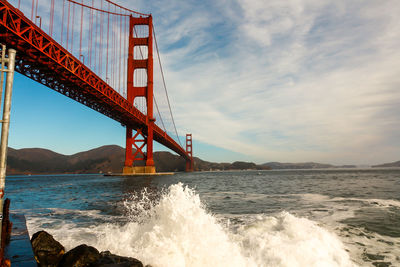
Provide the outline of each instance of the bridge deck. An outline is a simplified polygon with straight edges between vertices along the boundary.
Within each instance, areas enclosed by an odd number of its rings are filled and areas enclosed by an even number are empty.
[[[142,128],[147,129],[148,120],[146,116],[132,105],[116,91],[81,62],[48,35],[25,16],[22,12],[15,8],[5,0],[0,0],[0,42],[4,43],[10,48],[14,48],[17,50],[15,70],[20,73],[36,81],[105,115],[121,123],[134,129]],[[174,151],[189,161],[190,158],[184,149],[177,143],[164,131],[155,124],[154,131],[154,140],[160,143]]]

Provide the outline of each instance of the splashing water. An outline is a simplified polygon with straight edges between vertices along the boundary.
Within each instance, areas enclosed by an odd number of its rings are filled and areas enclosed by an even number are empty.
[[[139,195],[134,195],[128,200],[124,204],[128,213],[129,222],[121,226],[115,223],[108,223],[89,228],[77,228],[72,225],[55,228],[47,230],[69,249],[82,243],[91,245],[101,250],[107,250],[119,255],[135,257],[147,264],[155,266],[256,266],[354,266],[344,246],[336,235],[319,226],[314,222],[304,218],[299,218],[286,212],[281,212],[275,216],[259,215],[241,217],[241,223],[236,224],[225,218],[223,223],[207,211],[195,191],[180,183],[169,187],[157,198],[152,197],[150,193],[145,190]],[[34,224],[29,226],[35,228]]]
[[[335,235],[320,227],[314,222],[304,218],[298,218],[286,212],[282,212],[275,217],[259,216],[255,222],[239,227],[238,238],[245,255],[248,255],[254,259],[258,266],[355,266],[350,260],[349,256],[340,240]]]

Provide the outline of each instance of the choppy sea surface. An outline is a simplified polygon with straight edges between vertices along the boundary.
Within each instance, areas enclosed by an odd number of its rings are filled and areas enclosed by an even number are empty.
[[[30,234],[43,229],[49,232],[68,249],[83,243],[94,246],[101,251],[108,250],[116,254],[138,258],[144,263],[154,266],[339,266],[400,266],[400,169],[335,169],[331,170],[294,170],[181,173],[170,176],[146,177],[111,177],[96,175],[8,176],[6,182],[6,197],[11,198],[11,210],[26,215]]]

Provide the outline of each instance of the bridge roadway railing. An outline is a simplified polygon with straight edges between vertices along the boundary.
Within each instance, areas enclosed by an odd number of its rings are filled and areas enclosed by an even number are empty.
[[[52,89],[89,107],[121,123],[134,129],[142,128],[146,129],[149,122],[147,116],[142,113],[98,76],[25,16],[22,12],[4,0],[0,0],[0,42],[7,44],[8,48],[13,48],[17,50],[17,55],[15,69],[20,73]],[[186,159],[190,160],[189,154],[179,144],[157,125],[154,125],[154,140],[174,151]]]

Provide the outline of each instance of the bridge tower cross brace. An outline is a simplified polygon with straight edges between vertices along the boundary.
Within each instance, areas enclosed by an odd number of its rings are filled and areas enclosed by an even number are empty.
[[[144,173],[155,173],[155,167],[153,157],[153,130],[155,119],[153,116],[153,40],[152,17],[151,15],[147,17],[130,17],[129,36],[129,44],[127,76],[127,100],[133,105],[136,97],[145,97],[147,109],[146,122],[146,126],[138,129],[134,136],[132,127],[126,125],[126,143],[125,164],[123,170],[123,174]],[[147,73],[147,82],[146,86],[134,86],[135,70],[139,69],[145,69]],[[135,46],[147,47],[147,58],[143,59],[138,59],[134,57]],[[138,36],[134,26],[143,25],[148,26],[148,36],[146,37]],[[140,161],[144,162],[144,166],[134,166],[134,161]],[[133,154],[133,147],[137,150]],[[146,145],[146,154],[143,150]]]

